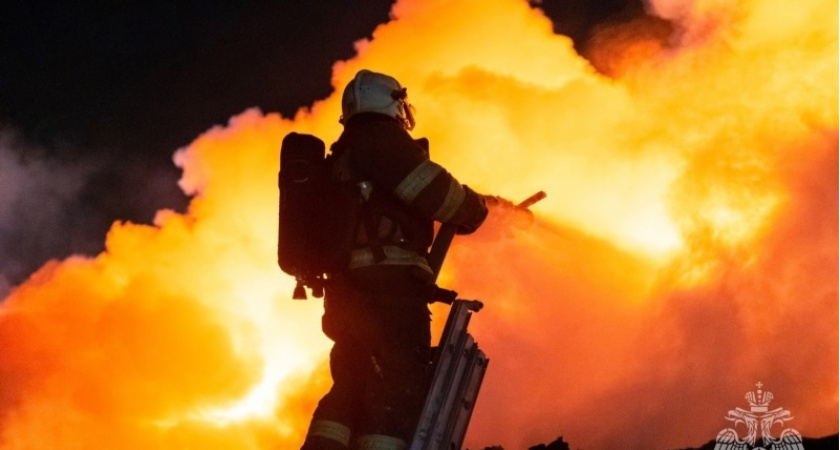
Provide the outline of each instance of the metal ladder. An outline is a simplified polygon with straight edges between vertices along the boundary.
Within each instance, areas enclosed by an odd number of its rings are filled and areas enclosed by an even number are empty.
[[[487,357],[467,331],[467,327],[472,314],[481,309],[483,303],[473,300],[454,300],[440,342],[436,348],[433,375],[431,379],[426,401],[409,450],[460,450],[489,361]]]

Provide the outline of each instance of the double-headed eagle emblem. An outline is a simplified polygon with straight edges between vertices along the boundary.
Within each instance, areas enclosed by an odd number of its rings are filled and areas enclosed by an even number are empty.
[[[735,429],[729,428],[720,432],[716,439],[715,450],[804,450],[800,433],[793,428],[785,428],[777,439],[772,435],[772,428],[777,424],[782,426],[793,417],[789,411],[780,407],[772,410],[769,409],[769,405],[773,398],[772,392],[762,391],[763,383],[757,382],[757,390],[748,392],[745,397],[750,406],[750,410],[738,408],[728,411],[725,419],[734,422],[736,426],[743,423],[747,428],[747,434],[741,439]],[[761,445],[757,447],[756,442],[759,434],[761,438]]]

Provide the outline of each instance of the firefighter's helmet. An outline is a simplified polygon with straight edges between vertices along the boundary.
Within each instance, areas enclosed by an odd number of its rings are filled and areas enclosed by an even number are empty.
[[[408,103],[406,90],[394,77],[364,69],[358,72],[353,79],[346,87],[343,93],[342,104],[342,115],[339,122],[345,124],[353,115],[363,112],[374,112],[384,114],[397,119],[405,129],[410,130],[414,128],[415,123],[413,115],[413,107]]]

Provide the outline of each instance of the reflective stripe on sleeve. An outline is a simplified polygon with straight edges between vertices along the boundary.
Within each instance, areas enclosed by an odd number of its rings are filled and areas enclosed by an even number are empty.
[[[335,441],[346,447],[349,447],[351,436],[351,429],[348,427],[340,423],[328,420],[314,420],[311,424],[308,432],[308,436],[319,437]]]
[[[434,218],[443,223],[448,222],[457,212],[463,203],[466,197],[466,192],[461,184],[456,179],[451,179],[449,188],[445,198],[442,204],[438,210],[434,215]]]
[[[411,171],[400,183],[394,190],[394,195],[401,199],[405,203],[411,203],[431,182],[437,175],[443,171],[443,168],[437,164],[429,160],[425,160]]]
[[[357,449],[362,450],[404,450],[407,444],[401,439],[394,437],[383,435],[371,434],[360,436],[357,440]]]

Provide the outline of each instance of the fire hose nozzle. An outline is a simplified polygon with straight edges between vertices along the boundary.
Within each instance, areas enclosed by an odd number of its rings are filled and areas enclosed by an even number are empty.
[[[528,209],[531,206],[543,199],[547,197],[547,194],[543,191],[539,191],[518,204],[515,206],[518,208]]]
[[[534,223],[534,216],[532,212],[529,208],[541,200],[547,197],[547,194],[543,191],[539,191],[518,204],[514,205],[514,213],[512,220],[512,224],[515,228],[522,229],[527,229]]]

